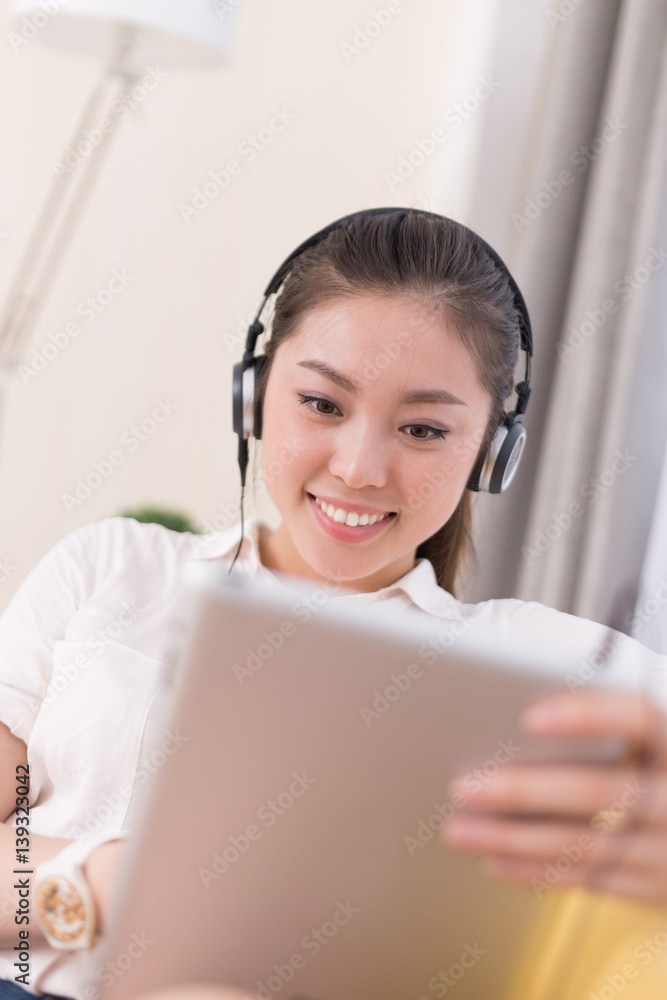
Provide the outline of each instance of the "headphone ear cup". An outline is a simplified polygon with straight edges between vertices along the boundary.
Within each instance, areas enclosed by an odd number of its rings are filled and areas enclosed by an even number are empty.
[[[509,425],[503,424],[498,428],[486,453],[475,465],[468,480],[467,488],[477,492],[502,493],[508,488],[517,470],[525,445],[527,434],[522,422],[518,420]]]
[[[261,435],[261,400],[258,399],[257,382],[266,359],[265,355],[261,355],[236,363],[233,367],[233,429],[240,439],[252,437],[259,439]]]

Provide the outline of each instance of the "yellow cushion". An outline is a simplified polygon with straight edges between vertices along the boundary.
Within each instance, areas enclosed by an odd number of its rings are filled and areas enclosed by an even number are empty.
[[[614,1000],[618,995],[624,1000],[667,1000],[667,908],[639,903],[609,894],[598,894],[579,888],[552,890],[544,900],[540,916],[526,945],[515,979],[504,1000]]]

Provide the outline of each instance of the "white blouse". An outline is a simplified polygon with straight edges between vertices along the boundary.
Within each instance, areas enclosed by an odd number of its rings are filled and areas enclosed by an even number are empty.
[[[30,769],[31,831],[75,840],[101,830],[111,832],[124,828],[142,787],[156,767],[144,745],[156,750],[146,735],[149,713],[159,691],[168,654],[169,619],[184,584],[182,569],[189,560],[222,559],[228,564],[236,553],[241,524],[206,536],[183,533],[121,517],[111,517],[68,533],[42,558],[20,586],[0,618],[0,720],[27,744]],[[509,599],[463,604],[437,585],[432,563],[423,558],[398,582],[372,593],[347,593],[329,599],[362,602],[389,601],[399,613],[423,613],[450,621],[472,620],[505,633],[519,633],[573,648],[580,656],[582,686],[595,670],[597,651],[607,635],[606,627],[530,602]],[[100,962],[100,946],[85,952],[61,952],[31,942],[30,991],[97,1000],[106,972]],[[625,664],[641,671],[658,702],[667,707],[667,658],[622,635],[618,644]],[[232,572],[278,578],[259,562],[258,547],[259,518],[246,520],[243,545]],[[0,950],[0,978],[13,980],[15,953],[10,946]],[[13,920],[16,900],[11,892],[0,904],[3,921]],[[168,753],[179,734],[166,734],[160,754]],[[14,826],[15,813],[5,821]]]

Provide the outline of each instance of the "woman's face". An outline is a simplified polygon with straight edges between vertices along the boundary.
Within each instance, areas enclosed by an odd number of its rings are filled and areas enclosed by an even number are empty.
[[[375,591],[396,581],[414,566],[416,548],[445,524],[457,506],[483,439],[491,409],[491,397],[478,381],[473,358],[442,319],[429,306],[417,300],[372,294],[333,299],[305,314],[295,332],[276,351],[264,396],[261,453],[263,478],[282,519],[279,528],[260,537],[260,555],[264,566],[317,580],[333,581],[357,591]],[[353,515],[390,514],[371,525]]]

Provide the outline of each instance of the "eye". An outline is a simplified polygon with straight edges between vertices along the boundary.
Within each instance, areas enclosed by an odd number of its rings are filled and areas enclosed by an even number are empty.
[[[306,395],[298,393],[300,400],[299,405],[304,405],[310,410],[321,415],[331,415],[331,411],[324,411],[311,404],[316,404],[320,403],[333,408],[334,410],[338,408],[328,400],[322,397]]]
[[[430,431],[433,437],[417,436],[410,434],[408,435],[412,440],[428,442],[436,440],[444,439],[449,432],[448,431],[426,425],[421,425],[416,424],[412,425],[407,425],[411,428],[417,428],[426,431]]]

